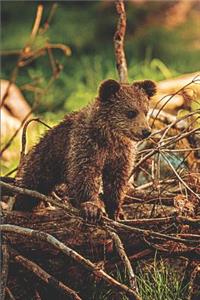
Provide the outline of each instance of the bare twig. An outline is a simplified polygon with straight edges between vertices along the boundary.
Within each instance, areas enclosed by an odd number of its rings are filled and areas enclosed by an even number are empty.
[[[32,272],[43,281],[54,288],[55,288],[60,292],[71,299],[80,300],[81,300],[80,296],[73,290],[67,286],[65,285],[60,281],[59,281],[53,276],[49,274],[38,265],[21,255],[16,251],[12,249],[10,249],[10,253],[16,262],[20,264],[27,269]]]
[[[114,39],[114,46],[115,50],[116,64],[120,81],[121,82],[127,82],[128,80],[128,73],[126,60],[124,50],[124,38],[126,30],[126,13],[123,0],[117,0],[116,3],[116,9],[119,16],[118,24],[117,27],[117,31],[115,32]]]
[[[25,117],[21,123],[19,127],[14,133],[6,144],[1,150],[0,153],[0,158],[5,151],[6,150],[9,148],[13,141],[20,131],[24,125],[26,121],[33,112],[34,110],[35,109],[31,109],[31,110]]]
[[[55,206],[59,207],[63,209],[68,213],[73,213],[72,208],[70,208],[66,205],[61,202],[54,199],[52,197],[48,197],[36,191],[34,191],[24,188],[22,188],[9,184],[2,181],[0,181],[0,183],[1,187],[2,187],[17,194],[20,194],[29,196],[37,199],[46,203],[48,203],[48,202]],[[75,209],[74,210],[75,212]]]
[[[198,264],[194,269],[192,272],[190,280],[188,289],[189,293],[188,296],[188,300],[198,299],[195,297],[199,295],[196,295],[197,290],[195,288],[196,283],[195,283],[197,275],[198,277],[200,273],[200,264]]]
[[[60,49],[66,56],[70,56],[71,55],[71,51],[70,47],[64,44],[60,43],[55,43],[57,44],[53,43],[48,43],[50,42],[46,43],[46,48],[49,49]]]
[[[23,54],[23,60],[25,61],[20,61],[20,67],[24,66],[33,61],[34,59],[39,57],[45,54],[47,49],[58,49],[62,51],[66,56],[70,56],[71,55],[71,51],[70,47],[64,44],[60,43],[52,43],[46,42],[44,46],[44,47],[38,49],[34,51],[33,51],[30,49],[28,53]],[[21,50],[3,50],[5,51],[0,51],[0,55],[3,56],[15,55],[19,55],[21,52]]]
[[[200,130],[199,128],[195,128],[191,130],[191,131],[183,133],[184,134],[181,133],[177,135],[170,138],[164,142],[162,140],[156,144],[156,148],[152,149],[150,149],[149,153],[148,153],[135,165],[133,170],[131,173],[130,178],[134,173],[137,168],[148,159],[153,156],[153,155],[157,153],[163,148],[165,148],[169,146],[174,143],[175,143]],[[197,114],[200,112],[200,110],[196,110],[196,111],[188,115],[192,115]],[[166,131],[169,127],[169,126],[172,127],[172,124],[168,125]],[[184,116],[183,118],[180,119],[184,119]],[[179,120],[175,121],[178,122]],[[186,119],[186,116],[185,117]]]
[[[137,293],[138,293],[138,288],[137,284],[136,277],[133,270],[129,259],[126,253],[123,245],[121,241],[121,240],[117,234],[113,232],[109,232],[113,240],[117,251],[123,263],[129,279],[129,284],[132,289]]]
[[[8,246],[6,242],[7,241],[2,241],[1,252],[2,250],[2,257],[1,274],[1,280],[0,295],[0,299],[3,300],[5,299],[6,289],[8,273],[9,263],[9,255]]]
[[[124,220],[120,221],[120,223],[131,226],[141,225],[145,226],[154,225],[159,225],[173,223],[171,222],[175,221],[175,217],[165,217],[161,218],[157,218],[141,219],[136,219]]]
[[[32,28],[32,33],[28,41],[24,47],[19,53],[19,55],[16,66],[14,68],[11,75],[11,78],[8,85],[4,95],[2,101],[0,105],[0,109],[4,105],[10,90],[12,84],[15,83],[20,66],[20,64],[23,59],[25,53],[29,52],[30,48],[29,43],[30,45],[30,41],[32,42],[38,30],[38,27],[40,23],[42,15],[43,10],[43,6],[41,5],[39,5],[37,9],[37,11],[34,23],[33,30]]]
[[[152,238],[163,239],[169,240],[182,243],[195,244],[200,245],[200,241],[195,239],[183,239],[172,235],[162,234],[164,233],[155,232],[150,230],[137,228],[126,225],[109,219],[105,217],[103,218],[106,219],[108,223],[109,224],[104,226],[107,228],[107,229],[112,231],[113,229],[113,228],[119,232],[122,231],[137,233],[144,237],[148,236]],[[200,238],[200,235],[197,236]]]
[[[6,292],[9,297],[10,300],[16,300],[14,296],[8,287],[6,287]]]
[[[129,299],[136,300],[141,300],[135,292],[124,284],[121,283],[116,280],[101,269],[100,269],[93,263],[90,260],[86,259],[77,252],[68,247],[64,244],[62,243],[51,235],[44,232],[12,225],[0,225],[0,228],[3,233],[14,233],[24,235],[28,237],[36,238],[42,241],[46,242],[50,244],[55,248],[59,250],[66,255],[82,265],[96,276],[101,279],[108,283],[110,286],[119,291],[125,293],[128,297],[129,295]]]
[[[187,124],[188,123],[184,120],[186,119],[193,116],[197,114],[200,114],[200,109],[198,109],[194,111],[183,116],[184,117],[178,118],[176,117],[171,119],[172,122],[164,128],[160,130],[156,131],[152,134],[151,135],[150,137],[152,137],[160,133],[162,133],[166,131],[167,130],[168,132],[170,128],[174,128],[179,129],[181,130],[186,128]],[[161,119],[164,121],[164,118]],[[162,114],[161,115],[162,117]]]
[[[39,6],[38,4],[36,16],[32,30],[31,35],[31,40],[33,40],[36,36],[38,32],[40,25],[42,17],[43,11],[43,5],[40,4]]]
[[[140,259],[144,259],[146,257],[152,256],[155,252],[154,250],[150,249],[146,249],[141,251],[140,251],[135,254],[131,255],[129,255],[129,260],[131,261],[135,261],[133,262],[140,260]],[[116,269],[116,265],[118,268],[119,266],[120,268],[123,263],[121,259],[119,260],[121,261],[113,261],[115,262],[110,261],[106,261],[105,265],[105,269],[110,270],[108,271],[112,271]]]
[[[120,230],[134,233],[138,233],[142,236],[148,236],[160,239],[164,239],[171,240],[178,242],[193,244],[199,244],[199,241],[194,239],[186,240],[188,239],[183,239],[176,237],[172,235],[168,235],[160,233],[133,227],[117,222],[106,217],[103,217],[103,220],[109,225],[104,225],[109,228],[107,229],[113,230],[112,226],[117,230],[122,231]],[[73,214],[78,215],[78,210],[74,208],[68,206],[50,197],[48,197],[36,191],[29,190],[24,188],[17,187],[0,181],[1,186],[16,193],[30,196],[35,198],[41,201],[48,202],[55,206],[62,208],[69,214]]]
[[[18,170],[18,167],[15,167],[15,168],[7,172],[4,176],[6,177],[11,175]]]
[[[170,96],[167,100],[159,109],[156,115],[153,120],[153,121],[151,125],[153,127],[154,124],[156,119],[158,116],[160,112],[161,112],[168,102],[172,100],[174,96],[181,92],[182,91],[193,83],[198,83],[200,80],[199,76],[200,76],[198,73],[191,81],[177,91]],[[159,104],[166,96],[164,96],[164,97],[160,99],[161,100],[157,102],[154,108],[155,110]]]
[[[43,28],[40,28],[40,34],[44,34],[49,27],[52,20],[53,16],[54,15],[56,10],[58,6],[58,5],[57,3],[53,3],[53,4],[52,6],[48,17],[44,24]]]
[[[164,154],[162,150],[161,153],[164,158],[167,162],[168,164],[171,168],[174,173],[177,177],[180,182],[193,194],[199,199],[200,199],[200,195],[194,192],[181,177],[177,172],[172,164],[165,154]]]
[[[26,135],[27,129],[30,123],[33,122],[37,122],[42,124],[48,128],[48,129],[52,129],[51,128],[49,125],[42,121],[38,118],[35,118],[31,119],[26,122],[25,123],[23,128],[22,137],[22,146],[21,151],[20,162],[20,164],[22,160],[25,155],[26,141]]]
[[[20,131],[31,114],[33,113],[42,97],[44,97],[46,93],[55,80],[56,79],[52,76],[49,80],[49,81],[46,87],[43,91],[39,98],[39,99],[36,100],[32,108],[28,114],[25,117],[21,123],[19,127],[10,138],[6,144],[1,150],[0,153],[0,158],[4,152],[9,148],[13,141],[16,137]]]

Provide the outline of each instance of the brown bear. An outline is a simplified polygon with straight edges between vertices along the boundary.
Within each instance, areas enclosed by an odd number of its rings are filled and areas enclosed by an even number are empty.
[[[16,180],[20,186],[35,190],[47,195],[53,190],[55,186],[61,183],[65,183],[67,192],[67,196],[75,207],[81,208],[82,215],[88,220],[92,222],[98,220],[102,214],[102,199],[105,204],[105,208],[107,213],[110,218],[118,219],[121,211],[122,202],[125,195],[130,175],[133,168],[137,142],[149,136],[151,132],[148,124],[147,117],[149,106],[149,99],[156,93],[156,86],[154,82],[150,80],[139,81],[132,84],[122,84],[114,80],[109,79],[103,82],[100,86],[98,95],[93,103],[79,111],[67,115],[61,123],[48,131],[40,141],[24,158],[17,173]],[[15,202],[14,209],[29,211],[38,205],[38,201],[26,196],[18,195]],[[101,183],[103,188],[103,195],[100,200],[99,194]]]

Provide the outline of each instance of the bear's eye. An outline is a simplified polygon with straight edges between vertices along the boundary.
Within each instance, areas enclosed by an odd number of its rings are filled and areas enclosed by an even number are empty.
[[[127,117],[130,119],[132,119],[136,117],[138,113],[137,111],[128,111],[127,113]]]

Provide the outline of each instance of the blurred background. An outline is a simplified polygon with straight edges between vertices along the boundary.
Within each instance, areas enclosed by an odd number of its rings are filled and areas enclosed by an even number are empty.
[[[1,79],[6,80],[13,80],[27,103],[34,108],[34,114],[38,115],[49,124],[55,124],[67,113],[83,106],[93,99],[97,92],[97,88],[101,80],[108,78],[118,79],[115,63],[113,44],[113,37],[118,20],[114,1],[2,1],[2,19],[1,56],[2,60]],[[129,75],[129,81],[147,78],[157,81],[200,70],[200,1],[155,1],[133,0],[126,2],[127,26],[125,46]],[[38,32],[34,38],[30,38],[36,16],[37,8],[39,4],[43,5],[42,17]],[[35,142],[44,129],[40,124],[39,133],[32,131],[32,138]],[[25,49],[23,59],[19,62],[19,57],[21,49]],[[8,134],[5,143],[9,140]],[[6,168],[10,165],[10,161]]]

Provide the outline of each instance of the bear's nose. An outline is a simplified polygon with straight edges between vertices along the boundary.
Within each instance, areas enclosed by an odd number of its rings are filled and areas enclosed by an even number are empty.
[[[150,136],[151,132],[149,129],[146,129],[142,130],[143,139],[144,138],[146,138]]]

